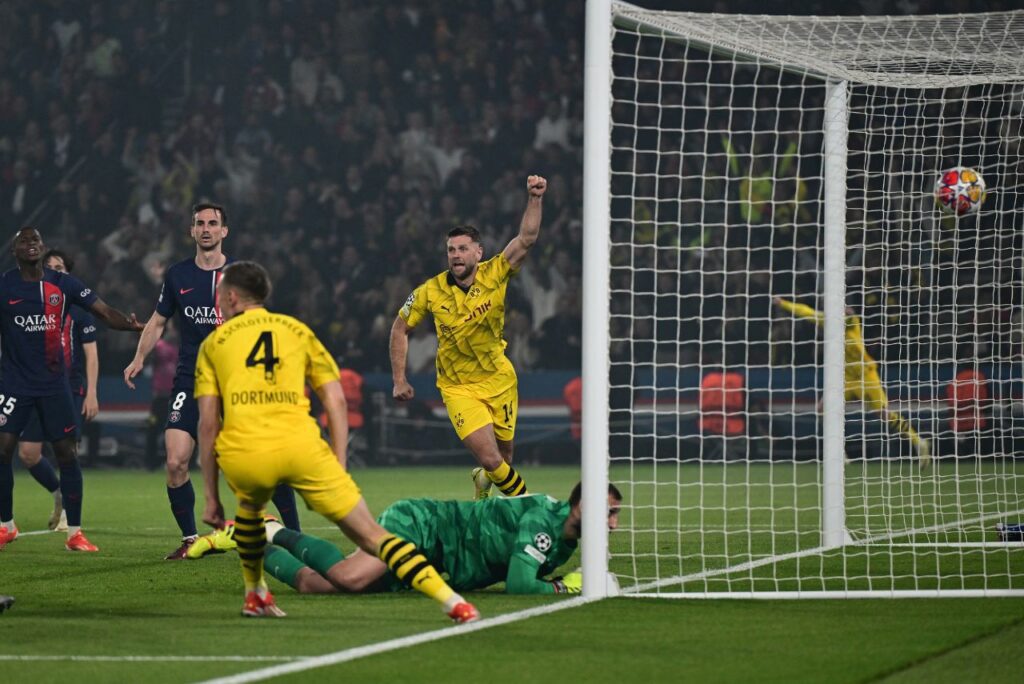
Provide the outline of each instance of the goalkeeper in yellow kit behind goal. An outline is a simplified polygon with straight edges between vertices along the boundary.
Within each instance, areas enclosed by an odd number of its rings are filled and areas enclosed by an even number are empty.
[[[876,361],[868,353],[865,347],[859,317],[847,306],[845,322],[845,397],[847,401],[860,400],[866,410],[881,412],[886,422],[890,424],[912,444],[917,454],[921,467],[928,466],[931,457],[929,441],[921,437],[903,416],[889,408],[887,396],[878,372]],[[824,323],[824,314],[807,305],[774,297],[776,305],[796,316],[814,320],[817,325]]]

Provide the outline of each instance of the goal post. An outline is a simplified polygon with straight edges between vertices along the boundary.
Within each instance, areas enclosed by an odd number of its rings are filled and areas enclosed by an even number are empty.
[[[824,107],[823,237],[824,241],[823,305],[822,309],[825,319],[823,339],[822,428],[822,545],[830,548],[842,546],[847,540],[845,517],[844,439],[845,429],[844,368],[845,345],[844,314],[846,294],[845,279],[847,145],[848,131],[847,82],[830,79],[825,84]]]
[[[608,533],[606,523],[608,476],[608,453],[609,323],[608,319],[609,285],[609,174],[611,109],[610,105],[612,16],[609,2],[598,2],[587,8],[585,23],[586,40],[584,62],[584,192],[583,223],[587,227],[584,243],[582,359],[582,375],[584,382],[581,423],[582,499],[582,524],[587,531],[587,541],[581,551],[584,582],[582,593],[587,599],[607,596]]]
[[[686,598],[1024,595],[1024,543],[1020,534],[996,531],[996,524],[1024,523],[1024,154],[1024,11],[929,16],[873,17],[756,16],[654,11],[611,0],[589,0],[586,21],[584,141],[583,417],[583,593],[591,599],[609,595],[611,571],[626,594]],[[945,169],[976,168],[989,188],[978,212],[948,215],[934,201],[935,182]],[[625,494],[619,530],[608,534],[606,496],[609,481]]]

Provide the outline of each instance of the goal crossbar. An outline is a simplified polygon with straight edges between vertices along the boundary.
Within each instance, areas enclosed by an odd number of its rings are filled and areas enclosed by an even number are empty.
[[[683,39],[715,51],[725,51],[757,61],[772,61],[787,69],[798,69],[841,81],[901,87],[954,87],[972,84],[1018,82],[1024,79],[1024,66],[1018,56],[1024,49],[1024,10],[979,13],[970,15],[824,17],[790,16],[752,17],[748,15],[684,12],[651,11],[626,3],[612,2],[616,24],[639,31],[660,31],[675,39]],[[935,54],[948,54],[951,59],[937,63]],[[921,26],[929,26],[929,33],[923,33]]]

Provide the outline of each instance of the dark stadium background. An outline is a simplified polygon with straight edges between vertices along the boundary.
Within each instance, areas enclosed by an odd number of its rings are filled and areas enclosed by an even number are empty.
[[[188,207],[203,198],[223,202],[229,211],[228,255],[264,262],[276,282],[272,305],[308,322],[342,363],[367,378],[365,408],[372,419],[374,391],[389,394],[387,338],[393,316],[414,285],[444,268],[443,233],[455,222],[473,222],[484,232],[486,254],[494,254],[514,234],[525,200],[524,177],[538,171],[550,180],[540,241],[509,294],[506,337],[523,386],[523,441],[557,442],[559,454],[573,454],[561,388],[579,369],[582,215],[583,2],[491,1],[363,3],[352,0],[271,0],[267,2],[109,0],[88,2],[9,0],[0,3],[0,217],[9,233],[25,224],[37,225],[48,244],[73,254],[77,274],[112,304],[146,319],[154,306],[164,268],[191,253]],[[150,397],[146,381],[132,394],[118,377],[134,350],[134,336],[104,332],[100,336],[103,424],[111,459],[138,458]],[[646,2],[646,6],[700,11],[839,14],[916,13],[1009,9],[1015,2],[939,1],[766,3],[747,2]],[[425,414],[436,408],[430,349],[414,346],[410,357]],[[101,457],[95,429],[90,460]],[[367,458],[377,456],[372,437]]]

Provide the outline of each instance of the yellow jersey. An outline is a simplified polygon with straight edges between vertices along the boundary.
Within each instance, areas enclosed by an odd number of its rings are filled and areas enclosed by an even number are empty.
[[[217,453],[270,450],[320,437],[319,427],[310,413],[310,405],[304,390],[307,381],[315,389],[340,377],[335,361],[310,329],[296,318],[255,308],[243,312],[226,321],[206,337],[199,350],[195,374],[195,396],[220,396],[223,409],[223,424],[215,445]]]
[[[503,334],[506,290],[513,270],[502,252],[490,259],[479,263],[473,284],[466,290],[461,289],[451,274],[446,271],[426,281],[414,290],[398,313],[410,328],[415,327],[429,314],[433,315],[438,341],[436,362],[437,386],[442,389],[457,386],[486,384],[490,391],[501,391],[516,382],[514,368],[504,353],[506,345]]]
[[[844,372],[847,385],[861,381],[866,378],[878,378],[877,365],[875,361],[865,349],[859,318],[855,315],[850,315],[845,317],[845,367]],[[824,320],[824,314],[806,305],[785,300],[779,300],[779,306],[797,316],[814,320],[818,324],[822,324]]]

